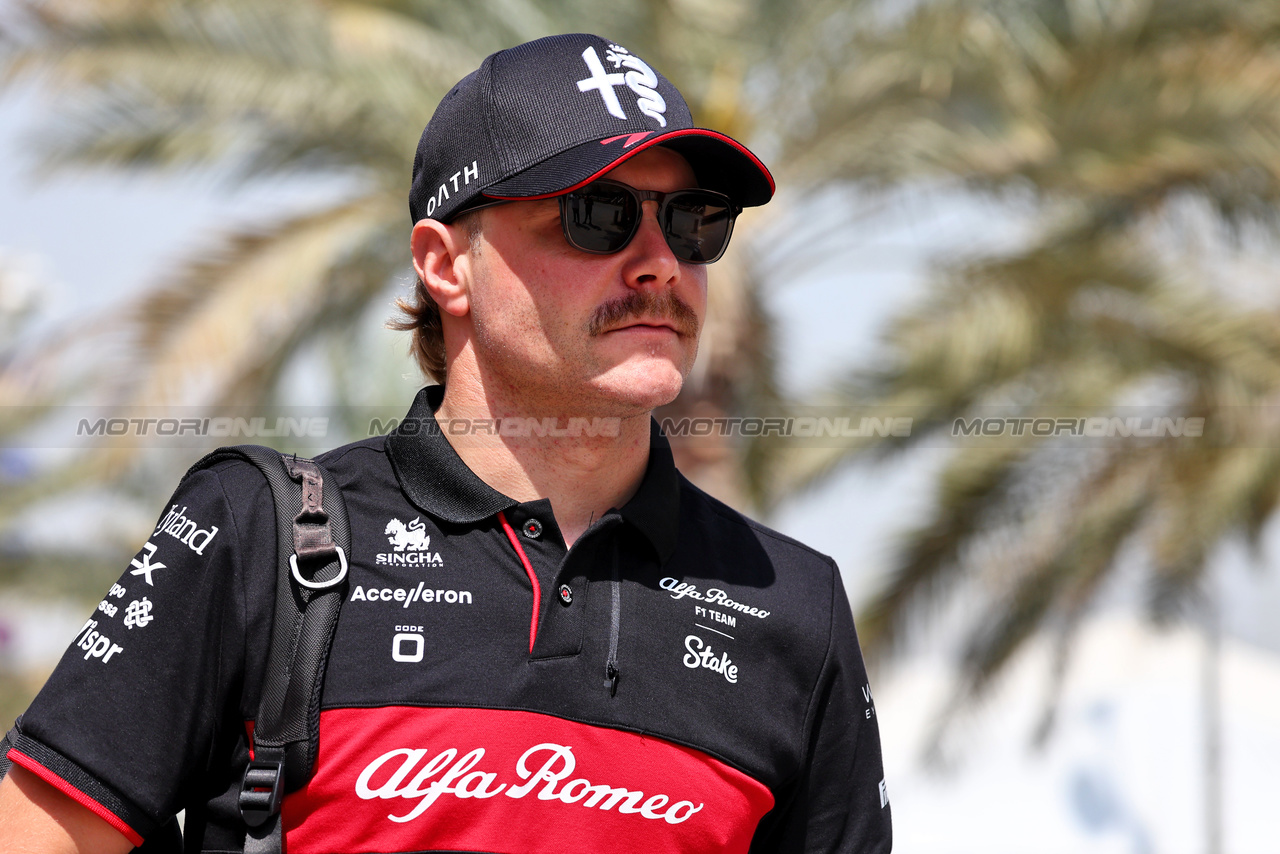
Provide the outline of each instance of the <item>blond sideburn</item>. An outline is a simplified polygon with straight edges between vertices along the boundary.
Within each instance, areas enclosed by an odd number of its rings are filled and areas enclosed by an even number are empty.
[[[413,335],[409,350],[423,375],[429,380],[441,384],[445,383],[447,372],[446,356],[442,325],[439,309],[421,279],[417,278],[412,294],[408,297],[398,297],[395,302],[400,315],[387,320],[386,327],[398,331],[411,331]],[[468,240],[468,251],[478,253],[480,245],[478,241],[482,234],[482,210],[460,215],[451,225],[463,227]]]

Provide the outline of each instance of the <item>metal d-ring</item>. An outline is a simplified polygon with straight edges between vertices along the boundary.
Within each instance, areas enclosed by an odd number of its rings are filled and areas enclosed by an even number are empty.
[[[348,567],[344,552],[341,547],[335,546],[340,565],[340,571],[335,578],[325,581],[315,582],[305,580],[300,573],[297,563],[297,553],[290,555],[289,561],[294,579],[301,585],[310,589],[317,590],[328,589],[342,582],[346,576]]]

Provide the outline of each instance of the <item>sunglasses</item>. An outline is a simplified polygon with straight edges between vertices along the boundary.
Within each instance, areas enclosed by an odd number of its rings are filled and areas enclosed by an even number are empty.
[[[704,265],[718,260],[727,248],[736,216],[741,210],[728,196],[711,190],[690,188],[666,193],[639,189],[611,180],[599,180],[581,188],[558,196],[563,234],[570,246],[591,254],[613,254],[625,248],[637,234],[643,215],[643,201],[658,202],[657,220],[668,246],[676,258],[686,263]],[[487,207],[513,200],[478,205],[472,209]]]

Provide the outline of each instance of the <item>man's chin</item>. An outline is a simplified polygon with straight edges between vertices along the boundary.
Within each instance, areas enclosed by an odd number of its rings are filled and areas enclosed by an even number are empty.
[[[648,359],[638,362],[632,361],[616,367],[597,377],[593,384],[597,392],[608,397],[617,408],[616,415],[624,417],[644,414],[673,401],[679,394],[683,386],[685,372],[669,361],[662,359]]]

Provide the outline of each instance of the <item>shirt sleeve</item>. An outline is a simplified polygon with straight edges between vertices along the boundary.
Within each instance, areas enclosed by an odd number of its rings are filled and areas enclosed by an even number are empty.
[[[891,810],[887,795],[876,712],[849,605],[837,567],[831,565],[834,574],[831,623],[832,631],[828,651],[811,700],[811,724],[805,761],[798,780],[783,793],[785,797],[766,820],[752,847],[752,854],[767,852],[839,852],[852,854],[888,854],[892,847]]]
[[[275,532],[273,507],[265,478],[246,462],[228,461],[193,475],[178,487],[147,540],[78,631],[56,669],[22,718],[7,758],[33,772],[103,818],[136,845],[161,829],[181,807],[207,769],[218,730],[236,718],[244,670],[246,610],[243,563],[246,549],[258,549],[274,566]],[[240,493],[235,505],[254,509],[236,516],[228,491]]]

